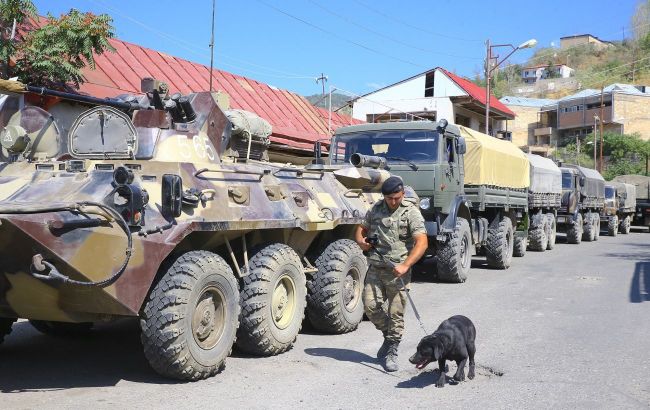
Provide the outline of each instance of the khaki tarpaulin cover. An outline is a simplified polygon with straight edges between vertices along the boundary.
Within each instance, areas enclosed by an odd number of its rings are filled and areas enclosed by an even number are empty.
[[[526,188],[530,185],[529,172],[529,161],[526,155],[516,146],[510,142],[498,139],[460,125],[461,136],[465,137],[467,148],[464,160],[465,185],[487,185],[514,188]]]

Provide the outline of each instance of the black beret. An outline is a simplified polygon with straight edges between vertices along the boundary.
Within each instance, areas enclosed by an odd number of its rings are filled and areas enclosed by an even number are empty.
[[[394,193],[403,192],[404,190],[404,184],[401,178],[395,176],[391,176],[383,183],[382,188],[382,195],[389,195]]]

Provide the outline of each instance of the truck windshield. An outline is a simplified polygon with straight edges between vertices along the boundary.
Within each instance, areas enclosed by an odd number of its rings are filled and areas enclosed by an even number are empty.
[[[610,187],[605,187],[605,197],[608,199],[613,199],[615,195],[614,188]]]
[[[366,131],[335,136],[331,151],[332,163],[349,163],[350,156],[356,153],[375,156],[385,157],[389,163],[402,162],[411,162],[426,163],[438,161],[438,132],[426,130],[385,130],[383,131]]]
[[[562,172],[562,188],[565,189],[570,189],[574,188],[574,181],[573,174],[569,172]]]

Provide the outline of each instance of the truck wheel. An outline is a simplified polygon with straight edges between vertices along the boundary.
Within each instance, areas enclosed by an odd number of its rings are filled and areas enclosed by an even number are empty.
[[[547,245],[546,250],[552,250],[555,246],[557,230],[556,219],[553,213],[546,213],[547,221],[547,236],[548,240],[547,241]]]
[[[621,233],[624,234],[629,234],[630,230],[631,222],[631,218],[628,214],[628,216],[626,216],[621,224]]]
[[[608,221],[608,228],[607,226],[608,231],[608,235],[613,237],[617,236],[619,223],[618,217],[619,216],[615,215],[611,217],[610,217]]]
[[[169,266],[151,292],[143,310],[140,321],[142,342],[145,355],[154,370],[163,376],[186,380],[197,380],[206,378],[215,374],[222,368],[235,340],[239,314],[239,295],[237,282],[229,265],[218,255],[205,251],[190,251],[180,256]]]
[[[580,244],[582,239],[583,233],[583,219],[582,214],[578,214],[577,219],[573,225],[567,230],[567,242],[571,244]]]
[[[596,213],[593,214],[594,230],[594,241],[598,241],[599,237],[600,237],[600,230],[601,226],[600,221],[600,215]]]
[[[368,262],[362,251],[354,241],[347,239],[341,239],[331,243],[316,260],[315,266],[319,269],[307,283],[307,314],[312,325],[318,330],[331,333],[345,333],[355,330],[363,318],[364,308],[362,298],[362,294],[366,273],[368,269]]]
[[[583,228],[582,240],[588,242],[592,241],[594,240],[595,232],[593,221],[593,217],[591,213],[587,213],[589,214],[586,214],[584,219]]]
[[[90,333],[94,324],[91,322],[73,323],[52,321],[30,320],[29,322],[35,329],[44,334],[59,337],[76,337],[86,335]]]
[[[4,340],[5,336],[9,335],[11,333],[13,324],[18,319],[12,318],[0,318],[0,342],[1,344]]]
[[[529,236],[530,240],[529,242],[529,246],[532,251],[537,251],[542,252],[546,250],[548,245],[548,240],[546,226],[545,222],[541,227],[537,227],[529,232]]]
[[[528,243],[527,237],[514,236],[513,256],[516,257],[521,257],[525,256]]]
[[[514,242],[513,227],[510,218],[503,216],[492,221],[488,230],[486,249],[486,254],[488,266],[500,269],[506,269],[510,266],[512,258]]]
[[[241,294],[241,315],[237,341],[237,346],[243,351],[259,355],[272,355],[282,353],[291,347],[301,329],[306,303],[306,281],[301,260],[296,252],[287,245],[276,243],[264,247],[249,260],[250,272],[243,279]]]
[[[447,242],[440,244],[437,251],[437,275],[439,280],[454,283],[461,283],[465,282],[468,276],[471,265],[471,235],[468,221],[460,217],[457,221],[455,230],[450,236]]]

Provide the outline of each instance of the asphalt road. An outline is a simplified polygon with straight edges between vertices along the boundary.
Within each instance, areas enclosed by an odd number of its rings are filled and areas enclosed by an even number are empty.
[[[614,238],[601,236],[599,242],[574,245],[560,243],[551,252],[531,253],[516,259],[508,271],[489,270],[478,257],[467,284],[440,284],[418,276],[411,293],[430,333],[442,320],[459,313],[473,319],[477,329],[476,379],[438,389],[432,384],[435,376],[433,365],[420,372],[407,362],[423,334],[411,310],[407,313],[406,334],[400,348],[400,370],[392,375],[384,372],[374,356],[382,337],[367,320],[354,333],[332,336],[302,330],[292,351],[270,358],[249,357],[236,352],[228,359],[226,369],[214,378],[194,383],[179,383],[159,378],[149,367],[141,351],[137,323],[130,321],[102,326],[85,340],[58,339],[39,334],[26,322],[18,322],[0,349],[0,408],[200,408],[429,408],[440,406],[451,408],[650,408],[650,233],[636,232]],[[451,364],[448,375],[453,375],[455,364]]]

